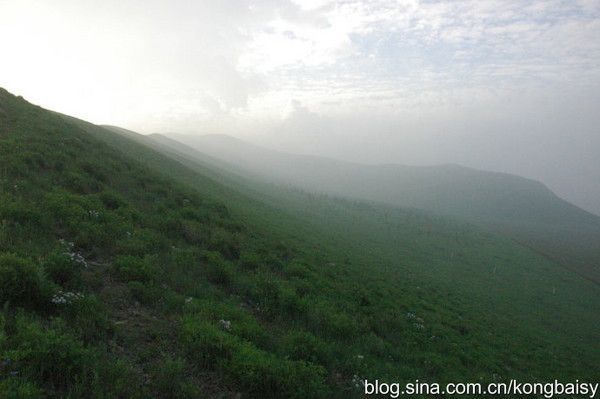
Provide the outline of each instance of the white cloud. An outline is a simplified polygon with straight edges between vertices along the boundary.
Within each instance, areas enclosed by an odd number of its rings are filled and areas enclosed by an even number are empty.
[[[251,3],[231,0],[220,2],[163,2],[155,0],[139,4],[109,0],[102,2],[59,0],[52,4],[31,0],[0,2],[0,43],[6,55],[0,68],[7,85],[50,106],[97,120],[125,122],[146,130],[160,128],[160,115],[174,101],[200,124],[214,117],[263,115],[270,108],[274,119],[294,97],[313,107],[323,107],[333,112],[354,112],[352,104],[363,102],[363,106],[381,107],[384,100],[391,106],[408,106],[457,101],[455,92],[490,92],[561,83],[594,83],[600,74],[600,11],[595,1],[465,1],[437,2],[411,0],[383,1],[284,1],[264,0]],[[87,102],[71,100],[85,94]],[[156,120],[151,126],[141,120]],[[132,117],[131,107],[140,113]]]

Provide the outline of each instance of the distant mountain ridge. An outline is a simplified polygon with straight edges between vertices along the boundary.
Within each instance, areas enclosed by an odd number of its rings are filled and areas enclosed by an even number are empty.
[[[206,135],[190,139],[185,143],[180,135],[180,141],[212,157],[225,161],[249,173],[278,182],[296,184],[308,189],[371,200],[420,208],[447,214],[466,216],[543,218],[550,222],[555,222],[566,213],[577,223],[600,222],[600,218],[561,199],[540,182],[515,175],[496,172],[488,172],[453,164],[429,166],[411,166],[396,164],[369,165],[353,163],[315,156],[290,154],[260,147],[229,136],[219,135]],[[154,134],[149,137],[166,144],[165,136]]]

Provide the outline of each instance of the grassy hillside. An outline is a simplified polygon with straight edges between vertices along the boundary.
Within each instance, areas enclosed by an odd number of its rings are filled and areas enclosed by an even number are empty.
[[[600,284],[600,217],[585,211],[559,198],[541,183],[513,175],[489,172],[453,165],[422,167],[399,165],[365,165],[349,163],[320,157],[295,155],[261,148],[231,137],[220,135],[208,135],[186,139],[197,151],[196,158],[205,159],[206,154],[229,164],[221,167],[280,184],[291,184],[310,191],[395,205],[412,207],[473,222],[500,232],[506,233],[518,241],[559,262],[566,267]],[[153,135],[152,139],[163,146],[190,155],[189,150],[182,149],[180,143],[161,135]]]
[[[534,381],[592,379],[599,374],[599,288],[521,246],[477,228],[421,213],[329,198],[253,183],[177,153],[160,153],[140,136],[126,136],[41,109],[0,89],[0,303],[0,397],[235,397],[239,391],[246,397],[359,397],[356,379],[455,381],[459,380],[484,381],[513,378]]]

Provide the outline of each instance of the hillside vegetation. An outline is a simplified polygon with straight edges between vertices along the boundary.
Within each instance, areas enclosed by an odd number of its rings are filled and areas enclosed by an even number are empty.
[[[157,146],[154,142],[133,134],[128,136],[39,108],[0,89],[0,305],[0,397],[132,397],[191,398],[202,397],[307,398],[360,396],[360,378],[394,381],[493,381],[517,378],[527,381],[593,380],[599,372],[600,289],[594,284],[562,268],[525,247],[476,227],[417,211],[344,200],[251,182],[224,169]]]
[[[203,159],[209,156],[222,162],[220,166],[236,173],[280,184],[290,184],[309,191],[406,207],[412,207],[478,224],[511,237],[593,281],[600,283],[600,218],[559,198],[541,183],[510,174],[487,172],[455,165],[443,165],[423,167],[392,164],[382,165],[365,165],[312,156],[295,155],[259,147],[235,138],[222,135],[210,135],[195,137],[177,136],[198,151],[193,154],[176,141],[161,135],[151,135],[152,139],[163,147]]]

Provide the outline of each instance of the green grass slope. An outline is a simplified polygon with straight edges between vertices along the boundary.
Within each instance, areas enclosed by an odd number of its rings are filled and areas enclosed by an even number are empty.
[[[559,262],[566,267],[600,284],[600,218],[559,198],[541,183],[510,174],[487,172],[455,165],[444,165],[425,167],[398,165],[365,165],[349,163],[320,157],[296,155],[265,149],[228,136],[218,135],[208,135],[186,139],[197,151],[196,156],[203,160],[207,155],[228,163],[227,169],[281,184],[291,184],[310,191],[395,205],[413,207],[479,224],[504,233]],[[176,141],[160,135],[152,135],[153,140],[167,148],[171,148],[186,153]]]
[[[258,185],[176,154],[159,153],[141,137],[129,137],[36,107],[0,89],[0,304],[0,397],[238,397],[360,397],[356,379],[458,381],[590,379],[598,375],[599,288],[523,247],[474,227],[417,212],[362,204]]]
[[[414,285],[407,287],[409,291],[416,286],[436,284],[443,285],[445,290],[458,292],[467,299],[464,304],[486,304],[480,308],[474,306],[478,318],[484,313],[510,314],[509,318],[518,317],[523,325],[531,327],[537,335],[547,335],[557,346],[564,339],[578,345],[586,341],[592,347],[598,333],[593,309],[596,305],[595,293],[590,297],[575,299],[581,279],[561,269],[555,264],[541,260],[540,256],[532,256],[531,251],[515,245],[510,239],[487,233],[474,227],[426,215],[416,210],[404,210],[378,205],[371,205],[317,195],[257,182],[240,179],[240,174],[247,178],[251,175],[229,164],[206,156],[176,141],[160,136],[137,136],[136,140],[162,152],[191,168],[204,174],[210,173],[248,196],[270,205],[266,214],[261,215],[261,220],[271,219],[270,229],[275,230],[278,226],[273,222],[279,218],[285,220],[285,227],[290,228],[290,217],[300,217],[304,223],[294,229],[305,228],[308,220],[310,228],[303,233],[304,237],[315,236],[321,245],[326,237],[334,247],[356,259],[359,265],[377,266],[378,273],[391,270],[396,274],[392,281],[397,285],[410,279]],[[472,252],[469,260],[462,258],[469,240],[460,243],[448,238],[444,234],[454,235],[458,231],[471,233],[469,239],[479,242],[474,252],[482,251],[491,241],[496,252],[479,257]],[[513,254],[507,262],[512,265],[501,278],[497,278],[499,259],[503,259],[504,254]],[[532,259],[545,265],[541,269],[528,264]],[[596,292],[592,284],[584,283],[588,292]],[[568,289],[562,285],[571,280],[575,285]],[[275,210],[283,213],[273,217]],[[128,132],[129,137],[134,137],[136,133]]]

